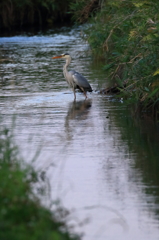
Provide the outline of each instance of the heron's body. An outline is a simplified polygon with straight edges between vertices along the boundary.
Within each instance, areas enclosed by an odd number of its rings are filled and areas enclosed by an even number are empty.
[[[69,54],[62,54],[62,55],[55,57],[52,58],[54,59],[58,58],[62,58],[66,59],[66,63],[63,68],[63,73],[66,80],[69,86],[73,89],[74,95],[74,99],[76,99],[76,95],[75,90],[78,89],[82,92],[83,92],[86,98],[87,98],[87,94],[86,96],[87,91],[92,92],[92,89],[86,78],[79,73],[74,70],[68,71],[67,68],[69,65],[71,61],[71,58]]]

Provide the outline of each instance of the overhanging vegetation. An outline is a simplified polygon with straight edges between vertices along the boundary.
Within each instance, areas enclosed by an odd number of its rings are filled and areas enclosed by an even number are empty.
[[[120,91],[120,96],[125,98],[129,102],[136,102],[146,110],[158,114],[159,92],[159,54],[158,50],[159,44],[159,16],[158,11],[159,5],[159,1],[141,0],[126,0],[122,1],[116,0],[102,1],[101,10],[91,20],[85,32],[86,34],[86,39],[90,46],[92,54],[96,59],[100,59],[104,62],[103,67],[106,72],[106,78],[110,83],[111,87],[117,84],[118,88]]]

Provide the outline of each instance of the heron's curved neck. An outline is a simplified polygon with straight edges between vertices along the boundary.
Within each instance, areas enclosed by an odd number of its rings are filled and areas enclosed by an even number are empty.
[[[68,72],[67,68],[69,65],[71,61],[71,57],[70,57],[66,59],[66,63],[63,67],[63,73],[66,79],[67,79],[66,74],[67,76]]]

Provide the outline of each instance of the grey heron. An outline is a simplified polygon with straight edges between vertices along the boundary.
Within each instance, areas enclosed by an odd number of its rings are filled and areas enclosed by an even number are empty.
[[[74,70],[68,71],[67,68],[69,65],[71,61],[71,57],[70,55],[66,53],[67,54],[62,54],[58,56],[52,57],[52,59],[54,59],[61,58],[66,59],[66,63],[63,67],[63,73],[66,80],[69,86],[73,89],[74,95],[74,99],[75,101],[76,97],[75,89],[79,89],[80,91],[84,93],[84,94],[87,99],[87,94],[86,96],[87,91],[92,92],[92,89],[86,78],[82,75]]]

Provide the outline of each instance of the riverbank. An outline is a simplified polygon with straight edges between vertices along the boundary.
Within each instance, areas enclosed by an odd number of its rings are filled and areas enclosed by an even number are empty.
[[[158,13],[159,1],[139,1],[137,2],[133,0],[120,1],[112,0],[114,1],[107,0],[109,1],[102,1],[101,10],[93,17],[91,19],[85,30],[85,38],[90,45],[91,53],[95,61],[97,60],[103,62],[103,67],[106,76],[105,79],[110,84],[110,90],[115,87],[115,89],[121,93],[118,96],[123,98],[129,104],[137,104],[140,111],[146,111],[157,118],[158,118],[159,103],[159,56],[158,48],[159,40],[159,20]],[[109,88],[102,92],[107,93]]]
[[[56,2],[51,0],[43,1],[39,0],[35,1],[32,0],[26,1],[11,0],[11,1],[2,0],[0,4],[0,27],[1,31],[7,30],[8,31],[14,30],[21,29],[21,30],[26,27],[42,27],[53,26],[53,24],[58,23],[70,22],[71,20],[71,16],[69,13],[69,5],[71,1],[72,0],[62,1],[64,0],[56,1]]]
[[[32,167],[26,166],[22,160],[18,158],[18,151],[17,147],[13,144],[13,135],[9,130],[4,128],[0,130],[0,180],[1,184],[0,193],[0,239],[6,240],[8,239],[17,240],[26,239],[36,240],[43,239],[48,240],[55,239],[60,240],[64,239],[69,240],[75,240],[80,239],[78,235],[73,234],[71,229],[67,226],[67,216],[70,214],[59,204],[54,202],[55,208],[53,212],[41,205],[40,201],[33,191],[32,187],[41,180],[40,179],[39,175],[34,171]],[[40,184],[40,188],[38,190],[39,194],[41,192],[45,193],[46,188],[42,189],[42,184]]]
[[[95,0],[91,1],[89,0],[83,1],[65,0],[67,1],[61,0],[57,1],[47,0],[48,1],[40,0],[35,1],[31,0],[25,1],[12,0],[10,1],[2,0],[0,3],[0,28],[1,32],[6,31],[19,30],[23,30],[30,27],[39,28],[43,28],[52,27],[59,24],[63,24],[64,25],[68,24],[73,23],[76,18],[82,23],[88,20],[90,15],[94,10],[98,8],[100,0]]]

